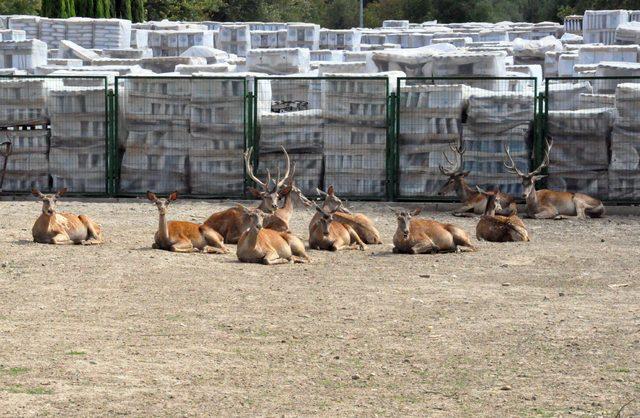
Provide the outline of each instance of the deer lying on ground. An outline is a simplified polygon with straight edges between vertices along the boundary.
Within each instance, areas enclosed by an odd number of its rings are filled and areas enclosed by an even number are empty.
[[[208,253],[227,254],[229,251],[224,245],[223,237],[213,229],[204,224],[200,225],[192,222],[176,221],[167,222],[166,217],[167,209],[170,203],[174,202],[178,197],[177,191],[170,194],[167,199],[160,199],[152,192],[148,191],[146,195],[148,200],[155,204],[159,213],[159,224],[158,229],[154,236],[154,243],[151,248],[164,250],[173,252],[186,253],[202,251]]]
[[[315,203],[315,208],[319,216],[313,218],[309,226],[309,243],[311,249],[337,251],[348,249],[355,249],[366,250],[366,246],[357,233],[349,224],[344,224],[335,220],[335,213],[331,213],[324,210]]]
[[[394,247],[393,253],[419,254],[445,252],[457,252],[459,246],[467,247],[471,251],[477,250],[471,243],[468,234],[460,228],[451,224],[444,224],[431,220],[414,218],[421,212],[421,208],[410,212],[404,210],[398,211],[394,210],[397,217],[398,226],[393,238]]]
[[[445,152],[443,154],[450,167],[445,169],[441,164],[439,167],[441,173],[449,177],[448,181],[444,184],[438,193],[439,196],[443,196],[454,190],[464,206],[462,206],[452,214],[455,216],[467,216],[471,213],[478,214],[483,214],[485,210],[487,201],[485,196],[478,192],[468,185],[465,179],[471,172],[462,170],[464,149],[456,146],[453,143],[449,145],[454,154],[455,158],[455,162],[451,161]],[[497,196],[497,200],[501,208],[496,213],[506,216],[517,213],[517,208],[515,200],[512,196],[500,192]]]
[[[382,244],[381,236],[371,220],[363,214],[359,213],[352,214],[344,205],[341,199],[335,193],[334,187],[330,185],[326,192],[316,188],[319,195],[325,198],[322,207],[324,211],[333,215],[335,221],[337,221],[345,225],[349,225],[357,234],[365,244]],[[316,213],[310,224],[314,224],[321,217],[320,213]]]
[[[604,215],[605,209],[601,201],[585,194],[577,193],[554,191],[546,189],[536,190],[535,183],[546,176],[540,174],[549,164],[549,156],[552,145],[547,139],[545,156],[541,164],[533,171],[526,174],[518,169],[510,153],[509,147],[505,144],[505,153],[509,161],[504,163],[505,167],[512,173],[518,176],[521,180],[523,188],[523,196],[526,200],[527,213],[529,217],[539,219],[561,219],[565,216],[576,216],[580,219],[586,219],[586,215],[594,219]]]
[[[281,232],[269,229],[263,228],[263,219],[265,215],[259,208],[249,209],[239,205],[238,209],[242,211],[244,220],[246,222],[247,228],[240,238],[237,248],[237,256],[240,261],[251,263],[260,263],[268,265],[281,264],[292,262],[301,263],[306,263],[311,261],[306,252],[303,242],[298,238],[287,232]]]
[[[289,176],[290,170],[290,160],[286,150],[282,148],[285,156],[286,164],[286,168],[283,180],[278,177],[277,181],[272,181],[269,171],[267,169],[267,180],[263,182],[255,176],[251,158],[254,149],[250,148],[245,152],[244,157],[247,175],[263,190],[248,188],[254,197],[261,199],[261,201],[257,208],[266,213],[274,213],[279,207],[279,200],[282,189]],[[236,244],[244,231],[242,210],[237,207],[233,207],[213,214],[203,223],[218,232],[223,236],[225,243]]]
[[[264,228],[266,228],[282,232],[290,232],[289,224],[294,210],[293,199],[295,195],[304,205],[308,207],[314,204],[304,196],[300,189],[296,187],[294,182],[295,166],[295,162],[291,164],[291,169],[289,177],[285,179],[284,185],[279,193],[279,197],[285,201],[282,206],[275,210],[275,212],[264,218]]]
[[[483,194],[487,198],[487,203],[484,215],[481,216],[476,228],[476,236],[478,240],[483,240],[493,242],[507,242],[530,241],[529,235],[523,222],[517,215],[504,216],[496,215],[496,209],[500,207],[496,199],[498,191],[493,191],[489,192],[482,189],[477,185],[478,192]]]
[[[70,213],[62,212],[56,212],[57,200],[67,192],[66,188],[61,189],[54,195],[45,195],[35,188],[31,190],[33,195],[40,198],[43,204],[41,214],[33,225],[32,232],[34,242],[59,245],[78,244],[86,245],[99,244],[103,242],[101,227],[86,216],[82,215],[78,216]]]

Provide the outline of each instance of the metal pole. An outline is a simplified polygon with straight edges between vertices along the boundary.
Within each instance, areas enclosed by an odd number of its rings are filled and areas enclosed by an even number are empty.
[[[359,5],[359,26],[360,28],[364,28],[364,0],[360,0]]]

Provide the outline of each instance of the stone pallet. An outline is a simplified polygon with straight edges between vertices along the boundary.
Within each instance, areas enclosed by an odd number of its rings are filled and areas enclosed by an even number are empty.
[[[188,187],[186,179],[186,174],[183,172],[171,172],[163,170],[139,170],[126,167],[123,166],[120,179],[120,192],[129,193],[144,193],[149,190],[153,190],[157,193],[169,193],[175,191],[180,193],[184,193],[188,191]]]
[[[26,33],[22,30],[4,29],[0,29],[0,41],[22,41],[26,40]]]
[[[126,130],[124,139],[121,140],[121,147],[125,149],[134,148],[140,152],[147,152],[152,153],[172,149],[178,151],[186,149],[190,139],[189,133],[186,126],[177,124],[164,124],[160,125],[154,124],[135,124]]]
[[[580,107],[580,96],[583,94],[593,94],[593,87],[589,81],[578,81],[580,82],[558,83],[549,84],[549,94],[548,105],[550,111],[577,111]]]
[[[576,193],[583,193],[597,198],[604,199],[609,198],[609,188],[608,173],[605,169],[601,171],[583,170],[577,171],[567,171],[559,173],[550,172],[547,178],[547,185],[549,189],[560,191],[566,191]]]
[[[3,191],[24,192],[30,191],[34,187],[40,190],[45,191],[50,189],[49,184],[49,174],[41,174],[30,172],[23,173],[21,172],[15,172],[7,171],[2,188]],[[45,168],[48,166],[41,162],[40,161],[41,167]]]
[[[613,199],[636,199],[640,198],[640,170],[616,170],[610,169],[608,172],[608,198]]]
[[[324,159],[322,153],[299,153],[288,151],[291,163],[295,163],[295,176],[294,178],[296,186],[305,194],[316,195],[316,187],[322,187]],[[273,152],[263,153],[261,147],[258,170],[258,175],[264,179],[268,168],[273,178],[279,171],[283,176],[285,168],[285,164],[284,155],[280,152]]]
[[[477,172],[473,172],[465,179],[471,184],[477,185],[487,190],[491,190],[497,187],[503,192],[515,196],[522,196],[522,184],[518,177],[510,173],[488,173],[488,174]]]
[[[260,128],[260,151],[266,153],[279,151],[282,145],[290,152],[303,153],[322,153],[325,139],[325,123],[321,110],[308,110],[288,113],[271,113],[263,114],[259,120]]]
[[[231,152],[232,153],[238,150],[244,151],[245,146],[244,139],[244,133],[241,131],[234,135],[230,133],[217,137],[217,138],[211,135],[205,137],[196,135],[192,131],[190,141],[187,143],[190,156],[197,156],[206,157],[212,155],[220,155]]]
[[[443,155],[445,152],[451,161],[455,158],[449,146],[449,143],[428,143],[419,145],[399,145],[399,163],[400,171],[408,173],[417,172],[436,174],[440,174],[439,165],[447,166],[448,164]]]
[[[366,152],[372,155],[385,154],[387,138],[387,132],[385,128],[378,128],[370,126],[335,124],[327,123],[324,129],[324,145],[325,153],[342,151],[348,153],[359,153]]]
[[[623,171],[630,170],[640,170],[640,140],[638,139],[640,135],[640,131],[629,131],[614,125],[611,142],[611,162],[609,168],[613,170]]]
[[[215,47],[217,48],[236,55],[240,57],[246,57],[247,53],[252,49],[250,31],[248,25],[238,25],[224,24],[220,27],[218,35],[215,41]]]
[[[321,92],[322,80],[295,79],[295,78],[282,77],[269,80],[271,91],[271,96],[268,104],[271,108],[271,100],[276,101],[304,101],[308,102],[310,108],[320,108],[321,104]]]
[[[353,196],[353,197],[364,196],[369,197],[373,196],[382,197],[386,194],[386,175],[384,172],[374,173],[367,173],[364,175],[360,172],[330,172],[327,170],[324,176],[324,185],[332,185],[339,191],[341,195],[348,197]]]
[[[276,48],[272,49],[258,49],[250,50],[247,54],[246,66],[249,71],[258,72],[274,75],[294,74],[307,73],[310,69],[310,55],[308,49],[298,48]]]
[[[336,50],[360,51],[361,33],[358,29],[353,29],[335,30],[329,29],[320,29],[319,34],[319,49]]]
[[[320,25],[303,23],[295,24],[289,24],[287,28],[287,35],[286,44],[287,48],[306,48],[310,50],[315,50],[319,49],[319,37]]]
[[[399,182],[398,184],[400,197],[424,197],[435,196],[448,179],[440,173],[437,173],[418,169],[410,170],[401,169],[399,175]]]
[[[469,97],[468,114],[468,125],[474,128],[475,131],[498,132],[526,123],[532,122],[534,118],[534,105],[535,101],[532,94],[508,92],[486,92],[488,93],[473,94]]]
[[[206,155],[200,155],[200,153],[192,154],[190,149],[189,162],[189,172],[190,190],[192,194],[200,194],[241,195],[244,190],[244,172],[243,149],[237,149],[233,150],[212,150]]]
[[[41,120],[47,117],[45,101],[45,96],[44,81],[36,79],[12,79],[0,79],[0,123],[4,124],[26,122],[36,120]]]
[[[0,68],[14,68],[20,70],[31,70],[39,66],[46,65],[47,61],[47,44],[36,39],[21,41],[0,41]]]

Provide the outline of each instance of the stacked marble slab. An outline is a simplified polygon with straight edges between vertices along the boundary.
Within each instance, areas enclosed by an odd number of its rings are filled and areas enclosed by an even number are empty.
[[[512,156],[521,170],[528,170],[530,163],[531,128],[534,118],[534,96],[532,91],[526,92],[498,92],[475,90],[470,94],[467,112],[467,120],[463,127],[464,165],[465,170],[472,171],[468,179],[472,183],[488,189],[498,186],[503,192],[515,195],[521,194],[521,183],[517,177],[507,172],[503,164],[505,145],[509,147]]]
[[[338,50],[360,51],[361,32],[356,29],[341,30],[321,29],[319,32],[319,49]]]
[[[106,173],[106,133],[105,92],[104,87],[57,87],[49,90],[48,107],[51,124],[51,138],[49,164],[54,189],[66,187],[75,192],[86,193],[99,193],[105,191]]]
[[[583,15],[569,15],[564,18],[564,26],[565,32],[582,36],[583,34]]]
[[[586,10],[584,14],[583,23],[583,35],[585,43],[602,43],[606,45],[614,44],[616,39],[616,29],[620,24],[628,22],[629,14],[627,10]]]
[[[319,35],[320,29],[319,25],[303,23],[290,23],[287,27],[287,35],[286,44],[287,48],[306,48],[310,50],[315,50],[319,49]]]
[[[46,65],[47,61],[47,45],[43,42],[35,39],[20,41],[0,41],[0,68],[14,68],[20,70],[31,70],[39,66]]]
[[[253,49],[248,52],[246,64],[248,71],[259,72],[275,75],[294,74],[307,73],[310,69],[310,57],[309,50],[305,48],[275,48],[273,49]]]
[[[218,49],[234,54],[240,57],[246,57],[247,53],[252,47],[249,26],[245,24],[240,24],[236,25],[230,24],[221,25],[215,45]]]
[[[148,46],[152,49],[154,57],[162,57],[179,56],[193,46],[214,47],[213,31],[190,29],[188,30],[171,30],[149,31],[148,36]]]
[[[508,55],[504,52],[453,52],[440,54],[433,56],[433,62],[432,75],[435,77],[502,77],[506,76],[506,67],[505,60]],[[470,80],[464,82],[473,87],[483,88],[489,90],[500,90],[500,80]],[[449,81],[438,81],[444,84],[449,83]]]
[[[609,177],[609,199],[640,199],[640,84],[634,83],[624,83],[618,85],[616,90],[615,103],[618,115],[614,123],[611,139],[611,160],[608,173]]]
[[[400,122],[398,135],[399,147],[399,192],[402,197],[415,197],[434,196],[447,179],[439,172],[439,165],[447,165],[442,152],[447,152],[450,159],[454,158],[449,148],[449,144],[459,145],[461,140],[463,110],[469,93],[469,88],[464,85],[418,85],[401,87],[399,94],[399,109]]]
[[[26,35],[24,31],[22,30],[4,29],[0,29],[0,41],[22,41],[26,40]]]
[[[549,176],[547,180],[549,188],[557,190],[586,193],[601,198],[606,198],[608,194],[608,175],[607,170],[609,166],[608,147],[615,110],[604,108],[592,109],[549,111],[548,116],[548,134],[553,142],[553,146],[550,156]]]

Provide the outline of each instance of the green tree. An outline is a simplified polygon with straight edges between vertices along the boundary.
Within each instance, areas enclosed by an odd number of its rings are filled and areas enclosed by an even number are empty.
[[[41,12],[41,2],[38,0],[0,0],[0,15],[20,14],[37,15]]]
[[[132,21],[135,23],[141,22],[145,21],[145,10],[144,1],[142,0],[133,0],[131,5]]]

